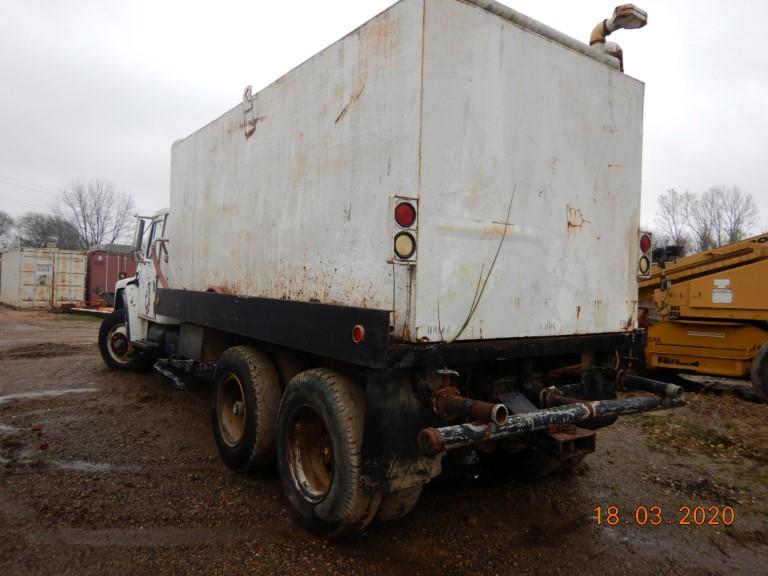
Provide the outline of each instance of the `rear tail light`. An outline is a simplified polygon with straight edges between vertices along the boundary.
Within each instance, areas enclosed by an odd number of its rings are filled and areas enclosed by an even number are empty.
[[[403,228],[409,228],[415,223],[416,217],[416,210],[412,203],[406,202],[399,202],[395,209],[395,220],[398,225]]]
[[[650,272],[651,265],[649,259],[644,255],[639,258],[638,269],[640,276],[648,276]]]
[[[393,230],[394,234],[393,243],[394,253],[396,261],[406,261],[409,265],[414,263],[416,250],[417,206],[415,199],[396,198],[394,208],[394,223]]]
[[[411,258],[415,252],[416,248],[416,244],[415,239],[411,233],[407,232],[399,232],[394,239],[394,250],[397,257],[402,260],[407,260]]]
[[[652,242],[650,234],[646,233],[642,233],[640,240],[640,248],[641,252],[646,253],[651,250]]]
[[[640,232],[639,241],[640,255],[639,255],[637,272],[639,277],[646,278],[650,276],[651,272],[652,259],[651,255],[652,245],[652,235],[647,232]]]
[[[358,324],[353,327],[352,336],[353,341],[355,344],[359,344],[363,342],[365,338],[365,329],[363,325]]]

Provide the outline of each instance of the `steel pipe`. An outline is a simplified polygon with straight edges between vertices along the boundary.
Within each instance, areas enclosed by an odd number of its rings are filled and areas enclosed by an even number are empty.
[[[457,389],[451,387],[438,391],[434,399],[434,412],[441,417],[449,417],[454,416],[486,423],[491,422],[500,425],[507,421],[508,409],[504,404],[498,404],[467,398],[460,396]]]
[[[589,419],[627,414],[669,408],[684,405],[684,399],[666,399],[653,396],[641,396],[627,398],[596,401],[586,401],[544,409],[529,413],[512,415],[501,425],[468,423],[436,428],[426,428],[420,431],[417,438],[420,449],[424,454],[435,455],[445,451],[474,445],[484,442],[497,440],[527,433],[545,430],[551,425],[573,424]]]
[[[625,388],[646,391],[666,398],[675,400],[684,398],[684,389],[680,386],[674,384],[662,382],[642,377],[632,374],[628,374],[622,379],[622,383]]]

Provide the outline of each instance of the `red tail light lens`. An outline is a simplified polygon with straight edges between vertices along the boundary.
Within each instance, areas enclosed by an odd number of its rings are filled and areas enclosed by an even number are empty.
[[[651,248],[652,243],[651,238],[648,234],[643,234],[640,239],[640,248],[641,252],[648,252]]]
[[[365,328],[361,325],[358,324],[353,327],[352,336],[353,341],[356,345],[362,343],[365,338]]]
[[[410,227],[415,223],[416,217],[416,210],[414,206],[407,202],[400,202],[395,209],[395,220],[399,226],[406,228]]]

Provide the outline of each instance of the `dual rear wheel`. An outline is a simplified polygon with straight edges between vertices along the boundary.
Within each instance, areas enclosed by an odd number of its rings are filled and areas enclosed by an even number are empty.
[[[365,411],[365,393],[361,386],[341,374],[322,368],[302,372],[290,381],[283,392],[275,368],[267,355],[251,346],[237,346],[227,350],[218,361],[212,398],[211,415],[215,438],[224,462],[236,471],[243,472],[268,468],[276,461],[283,491],[299,521],[309,529],[328,538],[339,538],[361,531],[375,518],[385,522],[402,516],[416,504],[421,488],[384,495],[363,486],[362,447]]]

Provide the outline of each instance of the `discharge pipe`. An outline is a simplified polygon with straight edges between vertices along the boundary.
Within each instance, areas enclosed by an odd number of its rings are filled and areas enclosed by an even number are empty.
[[[626,4],[616,7],[612,16],[610,19],[606,19],[596,25],[591,34],[590,39],[590,46],[618,59],[620,64],[620,68],[623,72],[623,52],[620,46],[613,42],[606,42],[607,36],[619,29],[635,29],[643,27],[647,24],[647,13],[632,4]]]
[[[501,425],[505,423],[508,417],[508,408],[503,404],[498,404],[462,397],[456,388],[451,387],[440,390],[435,396],[433,403],[435,413],[442,417],[460,417],[465,419],[487,423],[491,422],[497,425]]]

